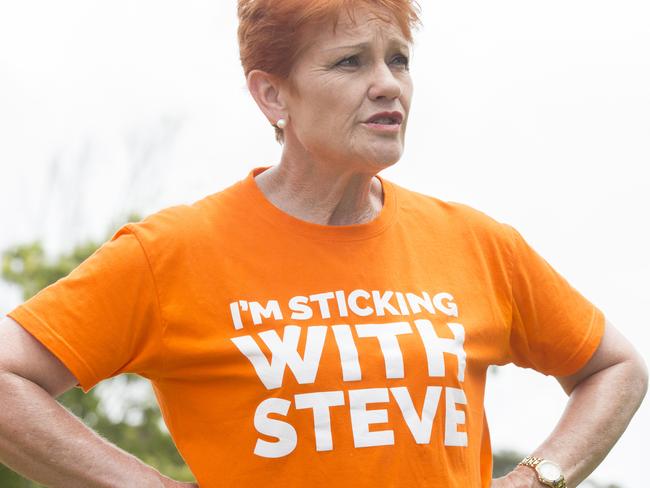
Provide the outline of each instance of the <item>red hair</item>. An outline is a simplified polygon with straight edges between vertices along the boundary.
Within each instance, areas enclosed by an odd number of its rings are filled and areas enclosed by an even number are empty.
[[[239,20],[238,37],[241,62],[246,76],[253,70],[258,69],[288,80],[295,62],[308,45],[303,38],[304,28],[329,22],[335,30],[337,21],[342,13],[346,13],[353,22],[353,10],[360,6],[367,7],[381,19],[391,23],[391,13],[409,44],[413,42],[411,29],[421,23],[418,14],[420,10],[417,0],[238,0],[238,14]],[[282,142],[282,131],[276,128],[276,138]]]

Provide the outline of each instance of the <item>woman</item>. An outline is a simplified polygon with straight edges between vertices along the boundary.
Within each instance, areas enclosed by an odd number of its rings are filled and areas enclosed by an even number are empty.
[[[3,370],[32,380],[54,396],[79,383],[86,392],[102,379],[130,371],[150,378],[171,434],[201,487],[236,486],[303,486],[552,487],[575,486],[596,467],[623,431],[647,390],[647,371],[637,353],[596,308],[567,283],[513,229],[473,209],[406,190],[377,175],[402,155],[413,87],[408,68],[412,28],[418,21],[412,1],[239,1],[241,57],[250,92],[284,144],[282,158],[277,166],[253,168],[245,179],[190,206],[173,207],[126,226],[75,271],[11,312],[2,332],[4,343],[19,342],[46,367],[27,367],[26,354],[5,354]],[[507,476],[492,481],[489,435],[482,405],[487,366],[511,362],[555,376],[570,397],[566,412],[549,438]],[[28,444],[34,416],[20,415],[16,400],[5,417],[22,426],[21,450],[0,451],[2,461],[44,483],[92,486],[111,479],[118,486],[188,486],[160,476],[82,429],[40,396],[42,408],[49,408],[59,433]],[[41,464],[20,455],[27,450],[40,454]]]

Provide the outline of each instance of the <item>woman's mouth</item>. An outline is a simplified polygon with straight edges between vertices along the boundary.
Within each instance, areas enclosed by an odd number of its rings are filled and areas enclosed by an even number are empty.
[[[395,133],[399,132],[403,119],[401,112],[382,112],[374,115],[367,120],[364,124],[365,126],[374,131],[389,133]]]
[[[389,122],[380,121],[368,122],[363,123],[363,125],[370,129],[374,131],[390,133],[398,133],[401,127],[401,123]]]

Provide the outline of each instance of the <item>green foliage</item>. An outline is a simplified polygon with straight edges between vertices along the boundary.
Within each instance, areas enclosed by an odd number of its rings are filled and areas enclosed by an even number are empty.
[[[101,385],[110,388],[111,383],[126,380],[130,387],[143,387],[143,382],[151,393],[146,400],[136,402],[128,407],[139,412],[139,422],[127,422],[126,418],[116,421],[107,415],[96,387],[86,395],[80,388],[73,388],[57,398],[60,403],[101,436],[155,468],[166,476],[183,481],[195,481],[193,475],[180,456],[161,420],[161,414],[147,380],[136,375],[129,374],[105,380]],[[40,241],[13,247],[4,252],[2,258],[2,278],[6,281],[20,286],[23,293],[23,299],[27,300],[43,288],[66,276],[97,249],[101,243],[89,242],[76,246],[70,253],[64,254],[52,260],[48,260]],[[32,488],[42,486],[26,479],[0,464],[0,488]],[[136,215],[130,215],[126,221],[136,221],[141,219]],[[106,240],[110,239],[117,227],[107,235]]]
[[[493,458],[493,476],[498,477],[503,476],[512,471],[525,456],[515,451],[506,450],[494,453]]]

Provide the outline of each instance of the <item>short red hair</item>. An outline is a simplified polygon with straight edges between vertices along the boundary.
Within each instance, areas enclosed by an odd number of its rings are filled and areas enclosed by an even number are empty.
[[[353,10],[361,6],[369,8],[380,18],[390,23],[390,13],[394,16],[405,38],[409,43],[413,42],[411,29],[420,24],[419,13],[420,9],[416,0],[238,0],[238,14],[239,20],[238,37],[241,62],[246,76],[253,70],[258,69],[288,80],[295,62],[307,45],[302,37],[306,27],[330,22],[334,29],[341,14],[346,12],[353,21]],[[282,142],[282,131],[276,128],[276,138]]]

